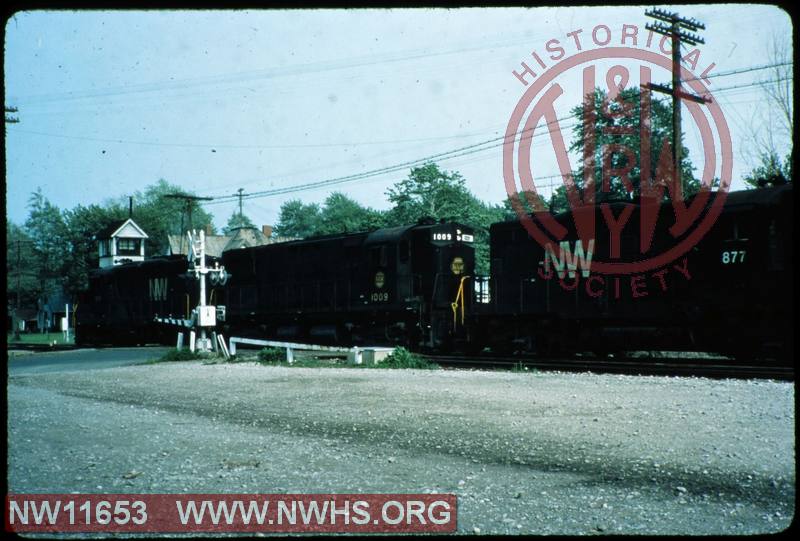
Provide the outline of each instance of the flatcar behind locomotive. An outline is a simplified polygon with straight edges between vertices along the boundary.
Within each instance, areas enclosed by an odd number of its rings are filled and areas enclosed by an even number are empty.
[[[223,264],[232,277],[227,289],[227,318],[225,334],[264,337],[282,340],[318,343],[388,345],[401,344],[417,349],[445,349],[467,339],[464,317],[472,297],[469,282],[474,270],[473,230],[460,224],[422,220],[417,224],[367,232],[327,236],[226,251],[223,255]]]

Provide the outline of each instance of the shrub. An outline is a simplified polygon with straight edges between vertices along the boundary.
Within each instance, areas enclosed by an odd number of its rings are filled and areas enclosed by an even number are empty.
[[[203,357],[198,352],[192,352],[187,348],[183,348],[179,350],[175,349],[170,349],[159,358],[151,361],[154,362],[173,362],[199,360]]]
[[[398,347],[394,351],[381,362],[374,366],[381,368],[394,368],[417,369],[436,369],[441,368],[437,364],[430,362],[423,357],[402,347]]]
[[[278,363],[285,362],[286,358],[285,349],[276,347],[264,347],[258,354],[258,358],[259,362],[264,363]]]

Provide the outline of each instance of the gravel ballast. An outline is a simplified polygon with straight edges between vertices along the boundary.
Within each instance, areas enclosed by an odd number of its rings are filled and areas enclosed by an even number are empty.
[[[757,380],[723,380],[586,374],[312,368],[185,362],[8,377],[8,480],[10,492],[123,492],[256,493],[445,492],[458,494],[459,533],[559,534],[716,534],[777,532],[790,526],[795,508],[794,391],[792,383]]]

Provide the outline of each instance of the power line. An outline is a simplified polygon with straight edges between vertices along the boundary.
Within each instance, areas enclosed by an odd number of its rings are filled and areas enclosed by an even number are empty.
[[[473,154],[505,145],[508,136],[504,135],[470,145],[381,168],[360,173],[329,179],[246,194],[245,199],[290,193],[350,182],[390,173],[409,167],[433,161],[442,161]],[[757,82],[716,89],[715,93],[736,89],[775,83],[787,80],[787,77],[774,80]],[[228,203],[235,200],[239,194],[216,196],[215,200],[205,204],[219,204]],[[21,132],[66,138],[87,139],[95,139],[57,134],[47,134],[40,132],[31,132],[27,130],[15,130]],[[555,119],[558,122],[573,118],[573,114]],[[523,135],[526,130],[517,131],[513,136]],[[542,136],[550,132],[541,132],[531,137]],[[149,143],[155,145],[176,146],[163,143]],[[556,178],[562,175],[554,175],[540,178]],[[119,140],[102,140],[106,142],[119,142]],[[564,128],[573,127],[575,124],[564,126]],[[546,128],[552,123],[545,123]],[[242,145],[247,148],[253,145]],[[225,147],[219,144],[220,149]],[[451,137],[463,137],[461,136],[447,136]]]
[[[443,136],[390,140],[379,140],[327,143],[285,144],[275,145],[197,143],[165,142],[94,137],[77,135],[70,135],[22,129],[15,129],[14,132],[51,137],[108,143],[171,147],[222,149],[274,149],[278,150],[287,149],[320,148],[381,145],[390,144],[401,144],[464,138],[478,136],[483,132]],[[792,65],[794,62],[784,62],[709,74],[704,78],[723,77],[783,66]],[[741,88],[761,84],[760,82],[752,85],[747,84],[734,88]],[[686,82],[702,79],[697,77],[685,80]],[[776,81],[763,81],[764,84],[786,80],[780,79]],[[726,89],[716,89],[716,93]],[[16,122],[11,119],[6,122]],[[15,107],[13,112],[17,112]]]
[[[378,169],[350,175],[268,190],[253,192],[246,197],[251,198],[281,195],[351,182],[398,171],[398,170],[432,161],[443,161],[476,153],[506,145],[506,135],[464,147]],[[215,204],[228,202],[232,196],[215,197],[215,202],[208,204]],[[719,92],[743,87],[745,85],[737,85],[715,90]],[[574,118],[570,115],[556,119],[556,122]],[[771,80],[763,83],[776,83],[784,79]],[[759,86],[763,82],[751,83],[746,86]],[[514,137],[524,134],[525,129],[515,133]],[[532,136],[542,136],[550,132],[541,132]],[[550,177],[539,177],[542,178],[556,178],[562,175],[555,175]],[[573,124],[563,128],[575,126]],[[498,144],[489,144],[504,141]],[[550,122],[544,125],[549,126]]]
[[[793,65],[792,61],[784,62],[764,65],[747,68],[736,69],[722,72],[709,74],[704,77],[699,77],[684,79],[685,82],[714,78],[719,77],[723,77],[756,71],[758,71],[778,67]]]
[[[470,145],[385,167],[359,173],[292,186],[261,191],[248,194],[247,198],[254,197],[276,195],[340,184],[384,174],[434,161],[442,161],[501,146],[508,142],[508,136],[505,135]],[[545,126],[572,118],[570,115],[545,124]],[[533,127],[516,132],[513,136],[521,135],[528,131],[532,131],[537,127]],[[217,197],[218,202],[233,197],[229,195]],[[503,143],[486,146],[492,143],[496,143],[503,140]]]
[[[678,187],[684,188],[681,162],[682,135],[681,112],[682,99],[703,103],[707,101],[705,97],[700,97],[682,91],[681,58],[681,43],[687,43],[693,46],[705,43],[703,39],[694,33],[700,30],[705,30],[705,26],[693,18],[689,19],[682,17],[678,14],[654,8],[645,12],[645,16],[657,19],[655,23],[646,23],[645,29],[670,37],[672,44],[672,82],[671,87],[652,83],[645,83],[647,87],[655,91],[670,95],[672,99],[672,146],[674,177]]]
[[[200,86],[240,82],[257,79],[268,79],[287,76],[309,74],[372,66],[378,64],[393,63],[419,59],[510,47],[529,43],[529,38],[513,40],[501,40],[488,45],[475,46],[436,52],[424,52],[424,50],[416,50],[358,57],[336,61],[329,61],[278,68],[270,68],[184,79],[176,81],[165,81],[150,83],[142,83],[116,87],[111,87],[98,91],[84,91],[18,96],[19,102],[28,104],[98,98],[111,96],[163,91]]]
[[[51,137],[98,142],[152,146],[223,149],[276,149],[341,147],[412,143],[471,137],[477,136],[486,132],[476,132],[465,134],[411,139],[329,143],[297,144],[272,145],[234,144],[181,143],[132,140],[109,138],[102,138],[74,135],[59,134],[22,129],[18,129],[14,132]]]
[[[787,77],[783,77],[767,81],[762,81],[751,83],[726,87],[724,88],[715,90],[714,93],[717,93],[728,90],[746,88],[756,86],[760,86],[764,84],[773,84],[789,80],[793,80],[792,76]]]

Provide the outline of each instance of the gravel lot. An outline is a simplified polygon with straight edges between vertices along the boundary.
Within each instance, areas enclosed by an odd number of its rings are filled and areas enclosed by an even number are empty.
[[[794,387],[782,382],[578,374],[265,367],[253,363],[214,364],[186,362],[80,371],[8,376],[8,484],[13,492],[454,492],[459,498],[459,532],[487,534],[716,534],[777,532],[790,526],[795,508]]]

